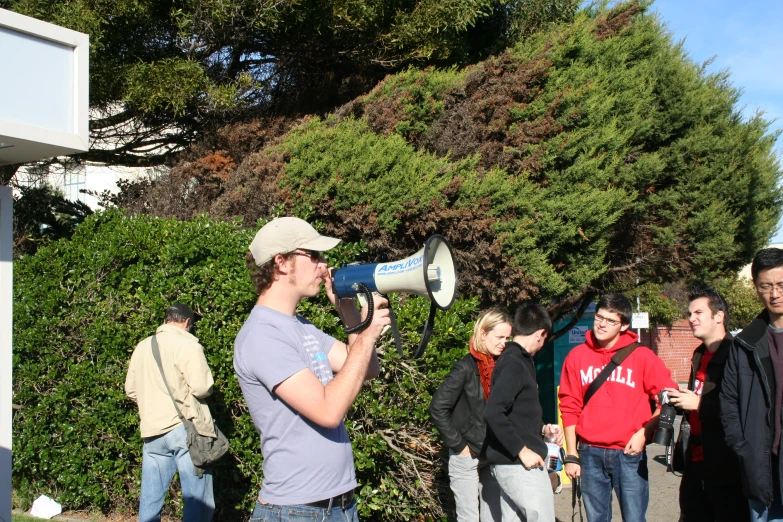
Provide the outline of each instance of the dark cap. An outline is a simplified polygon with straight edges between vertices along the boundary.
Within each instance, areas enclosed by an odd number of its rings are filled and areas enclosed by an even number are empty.
[[[187,305],[179,303],[175,303],[169,307],[166,311],[166,315],[167,321],[169,317],[176,316],[180,317],[184,319],[189,319],[192,325],[195,321],[195,316],[193,312]]]

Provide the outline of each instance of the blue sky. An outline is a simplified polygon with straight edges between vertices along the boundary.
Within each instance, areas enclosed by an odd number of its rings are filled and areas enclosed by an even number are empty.
[[[753,115],[757,108],[763,110],[767,119],[776,119],[771,129],[783,129],[783,26],[783,0],[771,0],[727,1],[723,0],[655,0],[651,9],[657,12],[677,41],[684,39],[684,48],[693,60],[700,63],[715,57],[707,71],[713,72],[727,69],[731,72],[731,83],[743,91],[740,103],[744,108],[743,115]],[[772,243],[783,243],[783,220]],[[776,148],[779,158],[783,158],[783,136],[778,140]]]

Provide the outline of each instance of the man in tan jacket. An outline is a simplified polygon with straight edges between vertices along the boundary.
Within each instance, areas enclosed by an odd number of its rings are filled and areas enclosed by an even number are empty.
[[[152,352],[152,335],[139,343],[133,352],[125,384],[126,394],[138,404],[143,441],[142,482],[139,512],[139,522],[158,522],[166,493],[175,472],[179,472],[184,505],[183,521],[188,522],[209,522],[214,512],[213,479],[211,473],[194,467],[188,449],[186,430],[177,413]],[[182,304],[174,304],[167,309],[163,325],[157,328],[155,336],[159,347],[161,362],[169,388],[183,416],[192,420],[198,432],[203,435],[215,435],[214,424],[207,405],[200,400],[212,393],[213,378],[198,339],[191,333],[195,317],[190,308]]]

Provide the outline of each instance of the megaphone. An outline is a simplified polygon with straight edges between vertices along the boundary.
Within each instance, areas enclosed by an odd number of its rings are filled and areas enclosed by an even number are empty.
[[[431,301],[430,315],[425,325],[423,337],[413,357],[419,357],[426,347],[433,328],[436,309],[448,310],[454,302],[457,285],[457,274],[451,246],[443,236],[437,234],[428,238],[423,248],[416,253],[401,260],[381,263],[348,265],[334,271],[332,275],[334,293],[338,298],[364,296],[369,307],[366,319],[356,326],[345,329],[349,334],[366,328],[372,319],[372,292],[386,294],[390,292],[409,293],[426,297]],[[402,356],[401,349],[398,340],[397,347]],[[397,327],[393,323],[393,331]]]

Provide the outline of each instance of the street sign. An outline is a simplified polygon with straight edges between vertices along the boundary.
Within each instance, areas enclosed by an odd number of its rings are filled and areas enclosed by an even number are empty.
[[[649,329],[649,313],[645,312],[632,313],[632,320],[631,329]]]
[[[569,331],[569,343],[574,344],[582,344],[585,342],[586,332],[590,329],[586,326],[580,326],[579,325],[572,327]]]

